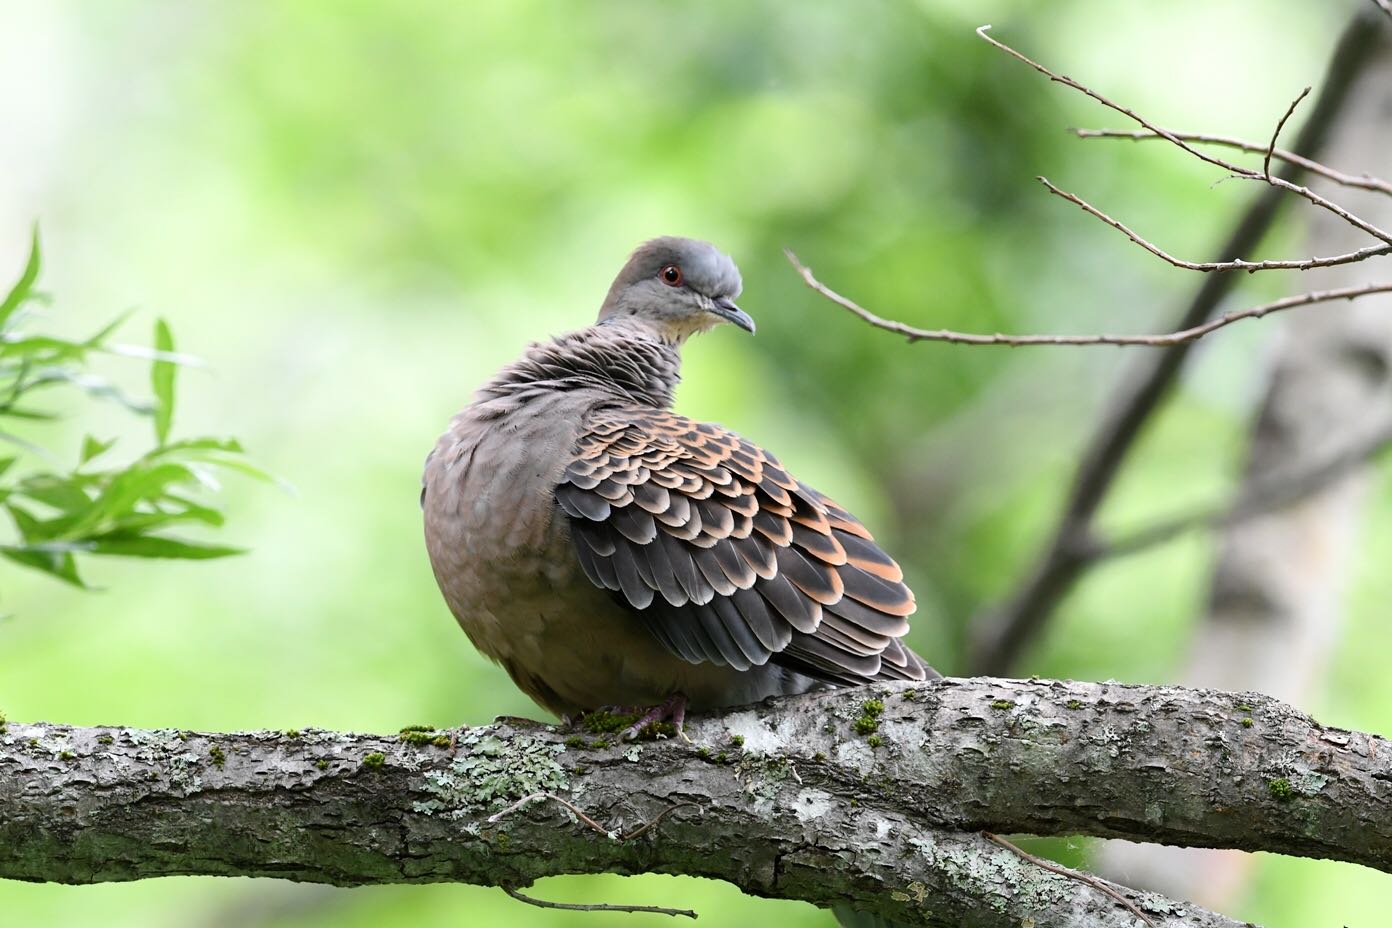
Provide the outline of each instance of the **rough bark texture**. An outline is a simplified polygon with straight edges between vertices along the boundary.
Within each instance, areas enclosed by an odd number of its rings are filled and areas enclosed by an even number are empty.
[[[603,738],[516,720],[464,731],[453,759],[443,747],[387,737],[318,732],[211,734],[12,723],[0,737],[0,877],[82,883],[181,874],[264,876],[338,884],[450,881],[520,886],[546,875],[577,872],[680,873],[725,879],[754,894],[852,906],[911,924],[967,926],[1047,925],[1134,926],[1136,918],[1095,887],[1045,871],[974,832],[1101,835],[1342,859],[1392,872],[1392,744],[1379,737],[1330,729],[1267,697],[1165,687],[982,679],[864,688],[801,697],[691,721],[685,740],[595,746]],[[1188,905],[1118,887],[1162,926],[1236,924]],[[600,835],[552,798],[518,801],[543,792],[561,797],[620,835],[667,815],[640,836],[627,840]]]
[[[1291,507],[1236,522],[1221,534],[1208,612],[1196,631],[1185,681],[1194,686],[1257,690],[1297,704],[1306,704],[1324,676],[1329,654],[1341,630],[1345,586],[1365,520],[1371,465],[1366,464]],[[1357,446],[1392,422],[1392,297],[1382,295],[1326,312],[1289,316],[1272,365],[1262,405],[1255,421],[1239,500],[1251,498],[1264,485],[1315,466],[1338,449]],[[1327,142],[1326,161],[1353,171],[1385,176],[1392,167],[1392,31],[1383,24],[1364,67],[1350,87],[1344,115]],[[1161,891],[1225,908],[1243,891],[1251,860],[1247,856],[1216,852],[1183,854],[1167,847],[1113,845],[1099,859],[1100,870]],[[1311,210],[1308,254],[1339,254],[1373,240],[1322,210]],[[1392,222],[1392,199],[1372,192],[1337,188],[1317,177],[1310,185],[1380,227]],[[1374,270],[1350,265],[1303,273],[1290,282],[1295,289],[1319,289],[1363,283]]]

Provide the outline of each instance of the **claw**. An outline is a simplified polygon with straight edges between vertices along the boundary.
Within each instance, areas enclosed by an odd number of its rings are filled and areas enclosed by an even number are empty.
[[[670,720],[680,737],[690,744],[690,740],[684,730],[685,717],[688,701],[686,695],[678,693],[670,697],[664,702],[647,710],[631,725],[620,734],[618,740],[623,741],[635,739],[648,724]]]

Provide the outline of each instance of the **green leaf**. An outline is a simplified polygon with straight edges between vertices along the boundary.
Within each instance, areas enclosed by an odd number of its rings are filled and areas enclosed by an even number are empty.
[[[30,409],[0,407],[0,416],[17,419],[36,421],[51,421],[58,418],[57,414]]]
[[[244,450],[238,440],[207,437],[191,439],[186,439],[170,443],[150,453],[149,457],[183,451],[219,451],[237,454],[241,454]]]
[[[200,506],[190,506],[190,508],[176,511],[144,512],[129,514],[118,519],[117,530],[124,532],[146,533],[180,523],[197,522],[219,528],[225,521],[225,517],[216,510]],[[168,501],[176,499],[172,496],[167,496]]]
[[[71,360],[83,358],[90,349],[84,344],[52,336],[29,336],[21,338],[10,338],[0,343],[0,357],[11,357],[30,358],[43,353],[42,361],[52,363],[61,360]]]
[[[214,545],[161,536],[149,536],[130,533],[113,533],[93,539],[92,554],[153,558],[190,559],[214,559],[244,553],[245,549],[230,546]]]
[[[10,515],[27,548],[46,547],[72,544],[71,540],[63,541],[56,540],[72,524],[72,517],[65,515],[49,519],[41,519],[29,512],[12,501],[7,500],[4,505],[6,510]]]
[[[154,446],[129,463],[117,466],[96,464],[115,442],[84,436],[75,468],[68,470],[43,448],[0,428],[0,446],[12,443],[48,463],[34,471],[27,470],[17,479],[7,472],[17,459],[13,456],[0,457],[0,516],[13,522],[12,544],[0,544],[0,563],[6,561],[45,573],[79,587],[87,587],[78,573],[78,559],[94,555],[186,559],[219,558],[242,553],[240,548],[164,535],[173,527],[195,523],[214,528],[223,525],[224,514],[200,501],[201,495],[218,492],[220,470],[238,471],[261,479],[275,479],[245,460],[240,444],[231,439],[199,438],[171,441],[178,365],[201,365],[199,359],[177,353],[169,324],[157,319],[151,346],[134,346],[108,343],[115,330],[130,315],[125,313],[82,342],[24,328],[34,319],[24,306],[44,297],[35,288],[41,264],[37,230],[24,272],[0,305],[0,424],[12,419],[69,418],[65,406],[53,417],[43,411],[40,393],[82,390],[88,398],[110,399],[153,420]],[[147,404],[128,396],[88,366],[106,354],[149,361],[152,401]]]
[[[71,549],[47,548],[29,548],[10,546],[0,546],[0,555],[16,563],[40,570],[79,588],[88,589],[78,573],[75,559]]]
[[[186,521],[196,521],[216,527],[223,526],[226,518],[222,512],[216,509],[196,503],[183,497],[173,494],[165,494],[164,500],[179,507],[176,512],[166,513],[167,520],[172,521],[176,519]]]
[[[25,268],[17,282],[0,305],[0,329],[4,328],[6,322],[16,309],[30,298],[33,286],[39,274],[41,265],[41,253],[37,223],[33,228],[31,238],[31,247]]]
[[[87,434],[84,438],[80,454],[80,464],[86,464],[111,448],[115,442],[115,438],[105,441],[100,441]]]
[[[130,469],[118,473],[100,495],[80,516],[68,530],[68,539],[80,538],[101,530],[112,522],[133,511],[140,502],[158,498],[172,485],[197,482],[197,475],[186,466],[173,463],[163,463],[151,466],[132,465]]]
[[[151,382],[156,402],[154,414],[154,428],[157,442],[162,448],[166,443],[172,422],[174,407],[175,363],[160,357],[152,362],[151,373]],[[168,324],[162,319],[157,319],[155,327],[154,346],[157,351],[164,355],[172,354],[174,349],[173,337]]]
[[[7,502],[5,506],[22,538],[27,542],[42,535],[41,528],[42,522],[24,509],[12,503]]]
[[[105,341],[135,312],[133,308],[122,313],[93,335],[88,338],[84,344],[88,347],[95,349],[103,349]]]
[[[16,489],[17,494],[44,504],[64,514],[71,514],[80,512],[91,505],[91,498],[84,492],[79,484],[55,475],[43,475],[23,481]]]
[[[227,470],[233,471],[261,482],[274,484],[282,490],[294,496],[295,490],[292,484],[275,474],[249,462],[245,459],[223,456],[208,455],[202,458],[206,462]]]

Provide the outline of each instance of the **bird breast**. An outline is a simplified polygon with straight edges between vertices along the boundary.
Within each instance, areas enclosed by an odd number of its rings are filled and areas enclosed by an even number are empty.
[[[477,637],[480,622],[489,621],[480,614],[522,591],[569,582],[574,557],[558,557],[566,541],[564,523],[555,514],[554,490],[575,439],[584,410],[563,408],[577,405],[574,394],[546,394],[501,415],[486,414],[478,405],[467,408],[455,418],[426,463],[423,502],[426,542],[435,573],[449,606],[480,648],[491,655],[495,649]]]
[[[536,397],[546,408],[523,406],[503,413],[471,406],[458,416],[426,462],[423,502],[426,542],[436,579],[456,620],[480,651],[503,666],[520,688],[546,709],[563,715],[602,705],[655,704],[676,691],[690,696],[693,708],[749,703],[776,693],[804,691],[812,682],[772,666],[742,673],[720,665],[687,663],[665,650],[634,614],[588,580],[575,554],[567,520],[555,502],[554,492],[591,404],[572,392]]]

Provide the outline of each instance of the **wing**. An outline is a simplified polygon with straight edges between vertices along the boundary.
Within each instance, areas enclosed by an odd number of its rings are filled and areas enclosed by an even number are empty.
[[[771,455],[729,431],[662,410],[600,410],[590,417],[556,491],[557,502],[569,517],[576,554],[590,580],[632,606],[666,648],[690,663],[707,661],[743,670],[771,661],[831,683],[854,684],[876,679],[921,679],[937,675],[900,642],[916,604],[899,568],[855,518],[826,497],[790,476]]]

